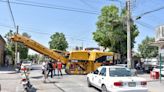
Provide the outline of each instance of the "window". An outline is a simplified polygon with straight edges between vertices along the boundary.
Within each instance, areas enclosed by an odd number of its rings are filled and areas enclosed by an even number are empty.
[[[110,76],[113,77],[118,77],[131,76],[132,75],[130,70],[129,70],[126,68],[110,68],[109,73]]]
[[[102,68],[100,72],[100,75],[105,76],[106,76],[106,68]]]
[[[98,74],[99,72],[99,70],[96,70],[92,73],[94,74]]]

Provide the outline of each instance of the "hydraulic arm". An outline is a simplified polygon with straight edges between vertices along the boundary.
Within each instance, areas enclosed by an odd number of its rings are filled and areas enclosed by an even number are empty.
[[[23,43],[23,44],[32,49],[40,53],[50,57],[50,58],[58,60],[58,59],[64,64],[66,64],[68,60],[68,59],[58,53],[54,51],[49,49],[46,47],[31,39],[24,36],[22,36],[18,34],[17,34],[15,35],[14,35],[11,37],[12,41],[19,42]]]

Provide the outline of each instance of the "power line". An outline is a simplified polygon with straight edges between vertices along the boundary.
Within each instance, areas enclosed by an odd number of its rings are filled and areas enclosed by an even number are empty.
[[[99,13],[94,11],[90,11],[82,9],[70,8],[62,7],[52,6],[48,6],[44,4],[45,5],[41,4],[33,3],[34,4],[22,2],[18,2],[10,1],[10,3],[21,5],[31,6],[36,7],[46,8],[51,9],[56,9],[61,10],[70,11],[77,12],[90,14],[94,14],[98,15]],[[6,1],[0,0],[0,2],[8,2]]]
[[[141,21],[136,21],[136,23],[137,23],[144,27],[152,30],[153,28],[154,30],[154,26],[151,25],[143,22]]]
[[[92,9],[96,9],[96,8],[87,3],[85,0],[80,0],[80,2],[81,2],[87,6]]]
[[[161,7],[156,9],[143,13],[138,16],[141,17],[150,13],[151,13],[164,9],[164,6]]]
[[[35,4],[39,5],[52,6],[63,8],[66,8],[78,10],[89,11],[89,10],[78,8],[69,7],[63,6],[52,4],[48,4],[36,2],[24,0],[14,0],[17,1],[25,3]],[[96,11],[91,11],[94,12],[98,12]]]
[[[14,14],[13,16],[12,10],[10,5],[10,1],[9,0],[5,1],[9,4],[8,5],[11,17],[15,28],[16,30],[16,24],[14,18]]]
[[[26,32],[30,32],[39,34],[43,35],[47,35],[51,36],[52,34],[44,32],[34,31],[32,30],[34,29],[27,29],[23,27],[22,27],[19,29]],[[75,38],[69,35],[64,35],[67,37],[73,40],[84,41],[89,41],[84,39],[80,38],[82,39],[78,38]],[[7,25],[1,24],[0,25],[0,26],[8,28],[14,28],[12,27]],[[90,42],[91,42],[91,41],[90,40]]]

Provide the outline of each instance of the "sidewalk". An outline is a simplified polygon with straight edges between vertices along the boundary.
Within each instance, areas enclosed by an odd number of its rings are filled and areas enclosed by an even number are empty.
[[[8,66],[0,66],[0,74],[4,73],[8,73],[8,74],[12,73],[16,73],[15,70],[14,66],[12,65]]]
[[[161,83],[159,79],[154,79],[150,78],[150,74],[139,74],[138,76],[146,79],[147,80],[147,84],[149,91],[150,92],[164,92],[162,89],[163,89],[164,85],[164,77],[162,77]]]

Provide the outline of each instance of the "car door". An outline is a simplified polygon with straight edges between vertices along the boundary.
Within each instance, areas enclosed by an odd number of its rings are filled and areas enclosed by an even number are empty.
[[[96,85],[97,78],[99,73],[99,70],[98,69],[94,71],[92,75],[90,80],[92,84]]]
[[[103,80],[105,80],[106,74],[106,69],[107,68],[103,67],[100,72],[98,76],[96,81],[96,85],[100,88],[101,88],[102,83],[106,81]]]

